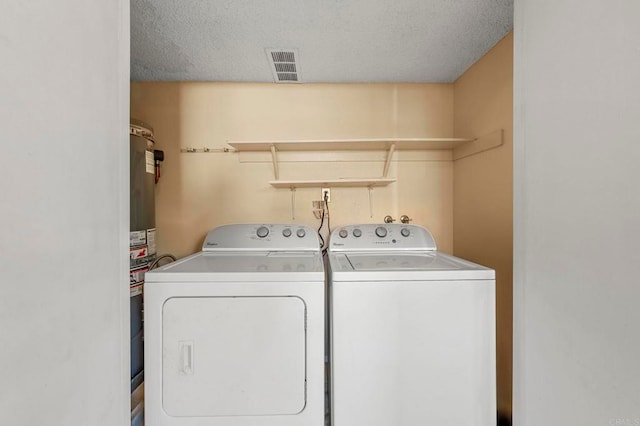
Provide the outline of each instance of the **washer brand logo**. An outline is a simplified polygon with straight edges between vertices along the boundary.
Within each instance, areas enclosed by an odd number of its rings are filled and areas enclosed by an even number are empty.
[[[219,243],[211,242],[207,242],[207,246],[217,246],[218,244]]]
[[[332,245],[337,246],[344,246],[344,244],[342,243],[335,243]]]

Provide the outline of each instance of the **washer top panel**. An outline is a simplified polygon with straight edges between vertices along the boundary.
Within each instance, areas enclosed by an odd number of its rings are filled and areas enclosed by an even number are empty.
[[[460,262],[455,259],[450,257],[440,256],[436,252],[424,253],[408,253],[404,252],[400,254],[387,254],[383,255],[371,253],[349,253],[345,255],[354,271],[378,271],[382,270],[386,271],[407,270],[427,270],[431,271],[435,270],[448,271],[455,270],[474,269],[467,263]]]
[[[335,252],[329,253],[329,263],[333,282],[342,281],[360,282],[371,281],[386,281],[390,282],[411,281],[457,280],[478,280],[495,279],[495,270],[452,256],[436,251],[410,252],[402,251],[394,252],[379,252],[363,251],[361,252]]]
[[[329,247],[329,260],[332,281],[378,281],[447,280],[471,280],[494,279],[495,274],[493,270],[459,258],[438,252],[433,237],[428,230],[418,225],[396,224],[361,224],[341,227],[332,232]]]
[[[433,251],[437,250],[434,238],[428,230],[418,225],[398,224],[362,224],[339,227],[333,231],[330,238],[329,251],[335,252],[350,251]]]
[[[232,224],[218,227],[208,233],[203,244],[202,250],[206,252],[235,251],[301,251],[320,252],[320,243],[316,231],[309,226],[294,224]]]

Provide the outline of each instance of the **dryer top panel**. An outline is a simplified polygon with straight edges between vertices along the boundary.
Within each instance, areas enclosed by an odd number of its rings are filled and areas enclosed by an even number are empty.
[[[219,252],[213,253],[203,251],[145,273],[145,281],[148,285],[153,282],[171,282],[246,281],[283,282],[324,280],[324,267],[321,255],[317,253],[300,251],[292,252],[277,251],[267,252]]]
[[[262,252],[269,251],[299,251],[320,252],[320,243],[316,231],[309,226],[294,224],[234,224],[221,226],[209,232],[205,239],[202,250],[206,252],[235,251],[258,251]]]
[[[420,226],[404,224],[360,224],[340,227],[334,230],[331,235],[329,247],[329,251],[333,252],[356,251],[373,251],[377,252],[384,251],[436,251],[436,244],[434,238],[428,230]]]

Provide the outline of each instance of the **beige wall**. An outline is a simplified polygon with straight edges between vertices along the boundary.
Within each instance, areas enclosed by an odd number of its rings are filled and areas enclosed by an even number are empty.
[[[295,222],[318,226],[320,222],[312,216],[311,202],[320,198],[320,189],[297,189],[296,194],[296,218],[292,219],[290,190],[272,188],[267,182],[274,179],[270,155],[216,152],[192,154],[179,152],[182,147],[221,149],[230,140],[414,137],[453,137],[453,85],[439,84],[325,84],[289,85],[235,83],[131,83],[131,115],[154,126],[158,149],[164,150],[165,158],[156,197],[159,251],[183,256],[198,250],[207,231],[221,224],[239,222]],[[450,152],[396,152],[389,174],[399,180],[387,187],[373,189],[373,219],[370,215],[368,190],[364,188],[332,188],[331,228],[342,224],[380,222],[387,213],[396,218],[405,213],[433,232],[440,249],[451,253],[453,246],[453,166]],[[381,177],[383,168],[384,152],[326,153],[282,154],[281,178]]]
[[[512,169],[513,113],[513,35],[509,34],[454,83],[454,134],[459,137],[487,135],[498,129],[504,129],[504,145],[480,154],[457,160],[454,167],[454,253],[458,256],[495,268],[497,275],[497,337],[498,405],[499,411],[511,413],[512,343]]]

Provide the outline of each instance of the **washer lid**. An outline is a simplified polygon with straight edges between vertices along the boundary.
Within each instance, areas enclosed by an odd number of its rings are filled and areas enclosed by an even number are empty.
[[[388,271],[403,270],[456,270],[469,269],[468,264],[464,264],[452,258],[440,256],[435,252],[428,252],[424,253],[408,253],[398,254],[388,253],[383,255],[379,254],[365,253],[349,253],[345,254],[351,265],[354,271],[377,271],[384,270]]]
[[[330,253],[329,258],[332,280],[337,281],[410,281],[420,280],[424,281],[441,280],[464,280],[495,279],[495,270],[452,256],[437,251],[411,252],[389,252],[374,252]]]

